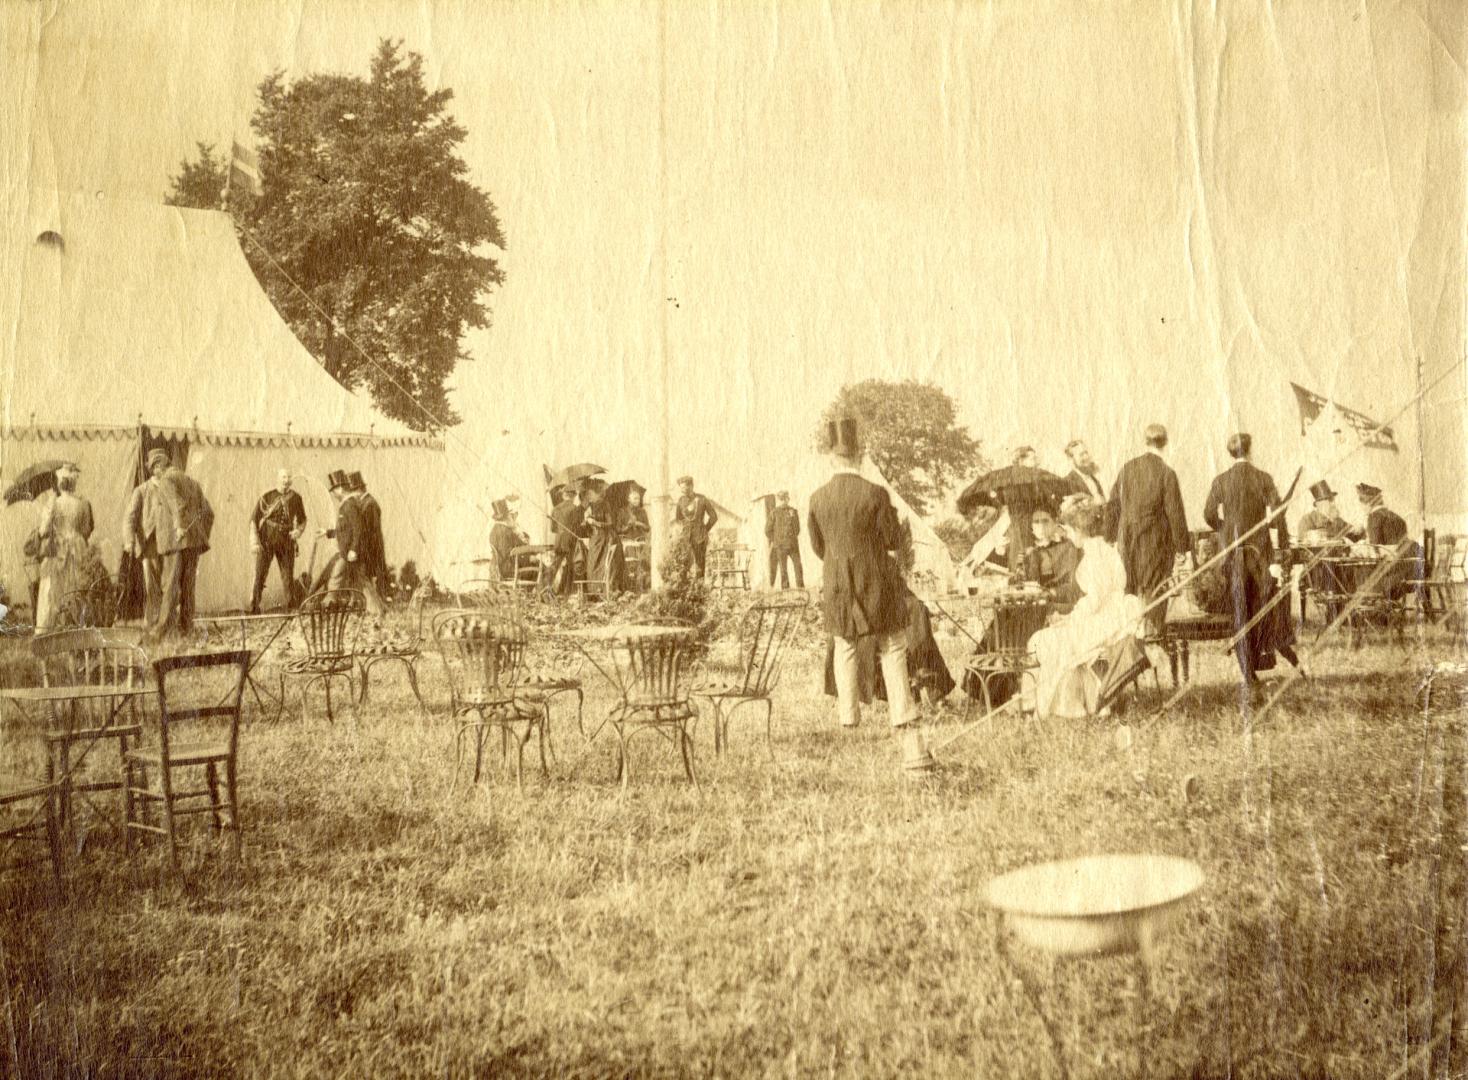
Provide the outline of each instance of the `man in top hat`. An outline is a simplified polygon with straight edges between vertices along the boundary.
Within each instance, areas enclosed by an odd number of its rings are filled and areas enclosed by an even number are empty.
[[[793,563],[796,588],[804,589],[803,572],[799,544],[800,524],[798,511],[790,505],[789,491],[780,491],[776,496],[776,503],[767,520],[765,530],[769,546],[769,584],[774,587],[778,567],[780,588],[789,589],[788,563]]]
[[[1225,447],[1235,464],[1214,479],[1204,506],[1204,520],[1218,535],[1219,545],[1230,550],[1225,562],[1230,589],[1233,624],[1236,635],[1251,623],[1255,624],[1235,647],[1236,658],[1245,684],[1257,683],[1257,672],[1273,670],[1277,651],[1298,668],[1299,662],[1293,650],[1294,635],[1292,615],[1287,604],[1274,601],[1274,588],[1270,573],[1273,550],[1269,527],[1257,528],[1281,502],[1274,479],[1251,463],[1252,436],[1239,432],[1229,438]],[[1283,513],[1272,517],[1280,551],[1288,554],[1290,541]],[[1272,604],[1269,614],[1254,620],[1266,604]]]
[[[718,515],[707,498],[695,492],[693,478],[687,474],[678,479],[680,494],[675,507],[675,524],[683,528],[690,545],[696,577],[700,580],[704,577],[709,534],[718,520]]]
[[[906,591],[895,555],[902,543],[902,530],[887,490],[859,475],[862,452],[855,421],[844,419],[828,424],[828,450],[833,460],[833,477],[810,498],[807,526],[809,540],[815,555],[823,561],[822,613],[826,631],[832,636],[834,678],[841,724],[849,728],[859,723],[859,683],[858,644],[864,638],[875,638],[888,697],[891,725],[902,734],[904,765],[916,771],[928,771],[934,766],[917,726],[920,713],[909,689],[906,649],[907,604]]]
[[[152,642],[160,640],[176,627],[186,633],[192,628],[195,605],[196,581],[200,557],[207,551],[214,518],[213,511],[199,484],[173,463],[167,450],[155,449],[148,454],[148,466],[154,483],[145,489],[142,503],[140,535],[151,538],[161,561],[161,592],[157,618],[148,632],[147,639]]]
[[[358,505],[361,515],[365,549],[362,553],[363,564],[362,571],[364,576],[382,596],[388,591],[388,576],[380,506],[375,497],[367,490],[362,472],[354,471],[348,475],[351,492]]]
[[[368,543],[361,504],[354,495],[350,476],[341,470],[333,470],[328,476],[328,488],[338,511],[333,529],[322,530],[320,535],[336,540],[337,552],[328,562],[317,582],[316,588],[324,587],[330,590],[350,589],[362,592],[370,613],[380,615],[383,610],[381,599],[374,585],[365,574],[365,553]]]
[[[493,524],[490,535],[490,543],[495,555],[497,570],[502,581],[513,581],[515,576],[514,550],[529,543],[529,536],[518,529],[516,512],[511,509],[506,499],[497,499],[492,504]]]
[[[293,572],[298,540],[305,528],[307,519],[302,498],[292,487],[293,477],[288,468],[278,470],[277,485],[260,496],[254,508],[251,519],[250,547],[255,559],[255,574],[250,609],[250,614],[258,614],[264,588],[272,562],[278,565],[286,595],[287,607],[296,607],[296,584]]]
[[[1073,439],[1066,446],[1064,451],[1073,468],[1064,478],[1075,493],[1087,495],[1098,504],[1105,504],[1107,500],[1107,491],[1099,476],[1099,469],[1086,443],[1080,439]]]
[[[1122,466],[1114,484],[1106,516],[1107,539],[1116,543],[1125,568],[1128,594],[1138,596],[1150,605],[1155,591],[1169,578],[1176,564],[1190,549],[1190,537],[1177,476],[1163,456],[1169,439],[1165,427],[1152,423],[1144,430],[1145,451]],[[1165,601],[1149,612],[1148,621],[1152,634],[1160,634],[1164,625],[1166,606]]]
[[[1342,518],[1335,501],[1336,495],[1327,482],[1322,480],[1310,486],[1309,490],[1313,501],[1313,509],[1305,514],[1299,522],[1298,536],[1307,543],[1312,543],[1312,534],[1328,541],[1342,541],[1350,539],[1352,533],[1358,531]]]

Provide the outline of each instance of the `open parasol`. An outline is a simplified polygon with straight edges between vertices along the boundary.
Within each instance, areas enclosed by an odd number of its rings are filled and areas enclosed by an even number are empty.
[[[960,513],[967,515],[980,505],[1023,510],[1056,503],[1073,490],[1068,482],[1053,473],[1032,466],[1010,465],[982,474],[958,496],[957,507]]]
[[[646,488],[635,480],[629,480],[618,481],[609,485],[606,489],[603,502],[613,515],[619,516],[628,509],[629,494],[634,490],[645,494]],[[618,520],[617,516],[612,520]]]
[[[549,486],[553,488],[566,486],[575,484],[582,480],[605,473],[607,469],[597,464],[587,462],[566,466],[555,473],[551,478]]]
[[[59,459],[52,459],[37,463],[22,471],[16,479],[4,493],[4,501],[6,505],[32,500],[45,491],[52,490],[56,487],[55,473],[61,468],[72,463]]]

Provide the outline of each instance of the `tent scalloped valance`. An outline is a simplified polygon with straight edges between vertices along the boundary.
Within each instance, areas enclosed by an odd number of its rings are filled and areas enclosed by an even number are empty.
[[[150,434],[157,436],[192,439],[206,445],[323,448],[386,448],[403,447],[443,450],[443,441],[428,435],[416,435],[383,437],[367,434],[312,435],[300,436],[284,433],[217,432],[175,427],[149,427]],[[11,427],[0,430],[0,438],[14,439],[77,440],[82,441],[135,439],[140,431],[137,426],[57,426],[36,425]]]

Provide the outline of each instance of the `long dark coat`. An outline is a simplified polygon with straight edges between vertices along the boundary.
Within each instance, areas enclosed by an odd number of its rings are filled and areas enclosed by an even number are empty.
[[[854,473],[838,473],[811,496],[806,530],[812,550],[823,562],[822,608],[826,632],[848,639],[903,630],[907,623],[906,589],[893,554],[902,540],[897,515],[886,490]]]
[[[1240,461],[1214,479],[1205,504],[1204,519],[1217,533],[1220,545],[1227,547],[1260,523],[1281,500],[1273,478],[1246,461]],[[1230,599],[1229,611],[1237,634],[1276,593],[1273,579],[1269,572],[1273,545],[1268,527],[1244,539],[1225,559]],[[1249,632],[1236,648],[1240,666],[1246,676],[1274,668],[1276,648],[1294,643],[1293,619],[1289,603],[1281,600]],[[1289,547],[1287,527],[1282,513],[1275,518],[1272,528],[1277,531],[1281,548]]]
[[[1189,550],[1189,532],[1176,473],[1156,454],[1146,453],[1127,462],[1122,468],[1113,486],[1107,517],[1107,538],[1116,543],[1127,574],[1127,593],[1147,599],[1170,575],[1175,557]]]

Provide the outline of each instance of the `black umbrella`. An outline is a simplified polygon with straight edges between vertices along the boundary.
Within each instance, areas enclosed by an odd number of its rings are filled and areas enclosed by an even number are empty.
[[[604,467],[588,462],[567,466],[558,471],[551,479],[550,488],[572,485],[580,481],[607,472]]]
[[[73,463],[63,460],[46,460],[33,465],[23,471],[4,493],[5,505],[11,505],[18,502],[32,500],[42,493],[56,488],[55,474],[59,469]]]
[[[646,490],[641,484],[634,480],[623,480],[611,484],[606,488],[602,503],[608,508],[613,520],[619,520],[621,514],[628,509],[629,495],[634,490],[644,495]]]
[[[1017,510],[1032,510],[1042,505],[1053,505],[1073,491],[1067,480],[1045,470],[1026,465],[1011,465],[990,471],[980,476],[961,493],[957,501],[957,507],[960,513],[967,515],[980,505]]]

